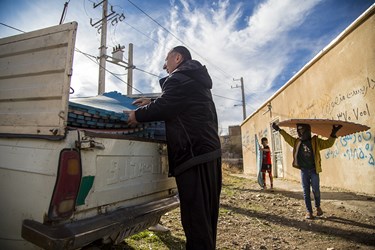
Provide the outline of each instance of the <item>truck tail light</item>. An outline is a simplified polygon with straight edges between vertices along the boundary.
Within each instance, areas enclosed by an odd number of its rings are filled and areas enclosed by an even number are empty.
[[[69,218],[73,214],[80,185],[82,173],[80,154],[79,151],[72,149],[63,149],[60,153],[57,177],[49,209],[48,215],[49,219],[53,221],[65,219]]]

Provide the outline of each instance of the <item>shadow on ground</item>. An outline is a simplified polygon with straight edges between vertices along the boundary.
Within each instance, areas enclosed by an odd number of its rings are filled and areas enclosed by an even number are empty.
[[[345,223],[351,225],[350,229],[345,229],[333,227],[312,223],[306,223],[306,221],[302,221],[295,219],[288,218],[274,214],[264,213],[262,212],[249,210],[238,207],[227,205],[222,204],[221,207],[246,216],[265,220],[272,223],[290,227],[293,228],[297,228],[301,230],[319,233],[342,238],[348,240],[362,244],[370,245],[375,246],[375,239],[374,234],[357,231],[356,232],[355,227],[359,227],[371,229],[375,230],[375,226],[369,224],[359,223],[347,219],[335,217],[321,218],[317,218],[317,220],[326,220],[339,223]]]

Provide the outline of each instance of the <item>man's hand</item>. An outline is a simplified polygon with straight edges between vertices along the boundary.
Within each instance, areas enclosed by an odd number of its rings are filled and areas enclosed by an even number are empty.
[[[138,106],[138,107],[147,105],[147,104],[151,103],[151,99],[149,98],[142,97],[142,98],[137,99],[131,104]]]
[[[272,123],[272,126],[274,130],[279,131],[280,131],[280,127],[275,123]]]
[[[137,119],[136,121],[135,111],[122,111],[126,114],[128,114],[128,118],[127,122],[129,126],[136,126],[138,123]]]
[[[332,131],[330,136],[334,138],[338,138],[337,137],[336,133],[342,128],[342,125],[333,125]]]

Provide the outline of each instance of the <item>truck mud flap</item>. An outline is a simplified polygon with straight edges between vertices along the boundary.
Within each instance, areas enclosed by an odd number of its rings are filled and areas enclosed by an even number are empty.
[[[45,249],[76,249],[87,245],[96,240],[110,236],[117,235],[115,241],[121,241],[126,237],[141,231],[158,222],[161,216],[167,212],[179,207],[179,200],[176,194],[175,196],[132,207],[122,208],[115,211],[90,218],[58,225],[48,225],[32,220],[24,220],[22,226],[22,237],[26,240],[36,245]]]

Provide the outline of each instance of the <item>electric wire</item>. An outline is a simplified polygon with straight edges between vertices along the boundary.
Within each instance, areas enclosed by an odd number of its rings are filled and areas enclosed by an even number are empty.
[[[227,77],[229,78],[233,78],[233,77],[222,69],[208,60],[207,58],[203,57],[203,56],[188,45],[182,40],[179,38],[173,33],[166,28],[148,14],[138,6],[135,4],[130,0],[127,1],[130,3],[141,12],[149,18],[164,30],[171,35],[177,40],[183,44],[203,59],[212,65],[220,71]]]
[[[143,94],[144,93],[133,86],[130,85],[119,77],[114,73],[110,71],[104,67],[100,65],[97,61],[93,60],[92,58],[93,56],[96,60],[98,58],[96,57],[91,55],[83,52],[81,51],[77,48],[75,48],[75,52],[76,51],[82,54],[87,57],[87,58],[95,63],[105,70],[105,71],[109,73],[113,76],[120,81],[124,83],[128,86],[129,86],[134,90],[141,94]]]
[[[92,61],[99,65],[101,67],[99,63],[96,61],[92,60],[92,58],[97,59],[98,59],[97,57],[84,52],[76,48],[75,50],[80,53],[84,55]],[[134,69],[158,78],[160,79],[163,78],[155,74],[142,69],[136,68]],[[242,102],[239,100],[238,100],[223,96],[214,94],[211,94],[214,96],[225,99],[238,102]],[[130,85],[124,81],[120,78],[117,77],[117,75],[121,75],[122,74],[117,74],[105,69],[108,72],[127,85]],[[143,94],[143,92],[131,86],[132,88],[141,94]]]
[[[97,59],[98,58],[94,56],[87,53],[83,52],[76,48],[75,50],[80,53],[84,55],[89,58],[89,59],[97,64],[101,67],[99,63],[91,59],[93,58]],[[158,77],[159,79],[163,77],[161,77],[157,75],[142,69],[136,68],[134,69],[150,75],[153,76]],[[122,78],[117,77],[117,75],[121,75],[122,74],[117,74],[110,71],[106,69],[105,70],[127,85],[130,85],[121,79]],[[214,96],[225,99],[234,101],[241,102],[240,100],[237,100],[219,95],[213,94],[212,95]],[[132,88],[141,94],[143,94],[143,92],[139,90],[132,86],[131,86]]]
[[[145,15],[153,21],[163,29],[170,34],[176,39],[185,45],[202,58],[214,66],[214,67],[218,69],[227,76],[231,77],[230,76],[230,75],[214,64],[213,64],[208,60],[202,56],[197,52],[180,39],[170,31],[153,18],[139,7],[140,6],[135,5],[132,1],[128,0],[130,3]],[[153,41],[158,44],[159,43],[134,27],[127,23],[128,25],[134,29],[147,37]],[[213,94],[213,95],[218,97],[235,101],[241,102],[240,100],[236,100]],[[245,105],[253,108],[252,105],[248,104]],[[221,79],[214,75],[214,77],[220,80]],[[259,91],[259,93],[265,92],[263,91]]]
[[[171,34],[177,39],[188,47],[185,43],[164,27],[149,15],[133,3],[131,2],[136,8],[150,18],[155,22],[161,27],[165,30]],[[124,21],[124,23],[139,33],[146,37],[152,41],[157,44],[161,44],[159,42],[152,38],[148,35],[130,24],[128,22]],[[212,72],[211,71],[211,76],[216,79],[220,81],[224,81],[222,79]],[[215,67],[218,68],[217,66],[211,63],[206,59],[204,57],[200,55],[190,47],[189,48],[196,53],[205,60]],[[85,4],[84,5],[84,7],[86,15],[87,16],[89,17],[86,10]],[[123,8],[122,7],[118,5],[113,5],[117,7],[118,7],[123,10]],[[116,25],[113,36],[116,36],[115,31],[116,33]],[[93,1],[89,0],[87,0],[93,3],[95,3]],[[111,36],[111,41],[114,42],[112,37]],[[147,72],[147,73],[152,75],[152,73]],[[86,3],[85,2],[86,0],[84,0],[84,3]]]
[[[159,42],[155,40],[143,32],[133,26],[128,23],[129,22],[124,21],[124,23],[131,27],[131,28],[135,30],[141,34],[148,38],[157,44],[159,44]]]
[[[242,101],[230,98],[215,94],[211,94],[214,96],[219,97],[221,98],[230,100],[238,102],[242,102]]]
[[[163,78],[161,77],[160,76],[150,72],[140,69],[136,67],[135,70],[137,70],[148,74],[159,78],[159,79]]]
[[[113,28],[114,29],[110,29],[110,33],[111,31],[112,30],[111,40],[113,44],[113,48],[114,47],[118,44],[121,44],[117,41],[116,36],[117,28],[119,24],[119,22],[117,22],[114,24],[112,23]],[[119,5],[110,5],[113,7],[119,7],[117,8],[121,9],[121,12],[124,13],[124,9]]]
[[[95,63],[101,67],[99,63],[95,60],[99,59],[97,57],[90,54],[86,53],[82,51],[77,48],[74,50],[82,54]],[[114,76],[114,77],[127,85],[129,85],[129,84],[117,76],[122,75],[127,75],[125,74],[117,74],[110,71],[104,68],[107,72]],[[136,68],[134,69],[152,76],[153,76],[160,78],[158,79],[163,78],[158,75],[155,74],[139,68]],[[241,102],[242,101],[230,98],[215,94],[212,94],[213,96],[229,100],[239,102]],[[21,30],[6,24],[0,22],[0,24],[12,29],[25,33],[26,32]],[[143,92],[139,90],[132,86],[131,85],[132,88],[141,94],[143,94]],[[131,28],[132,26],[128,24]],[[247,106],[249,105],[251,107],[249,103]],[[158,41],[153,40],[156,42]]]
[[[1,22],[0,23],[0,24],[7,27],[18,31],[23,33],[27,33],[25,31],[18,29],[9,25],[5,24]]]
[[[101,67],[99,63],[95,60],[99,59],[97,57],[90,54],[86,53],[82,51],[77,48],[74,50],[82,54],[95,63]],[[139,68],[136,68],[134,69],[152,76],[153,76],[160,78],[158,79],[163,78],[158,75],[155,74]],[[129,84],[120,78],[116,76],[121,75],[123,74],[117,74],[105,69],[108,72],[114,76],[119,80],[127,85],[129,85]],[[238,102],[240,102],[242,101],[226,97],[220,95],[212,94],[214,96],[221,98]],[[0,22],[0,24],[15,30],[25,33],[26,32]],[[143,94],[143,92],[139,90],[132,86],[131,85],[132,88],[141,94]]]
[[[115,75],[120,76],[124,76],[129,74],[127,73],[122,73],[124,74],[116,73],[112,73]]]

